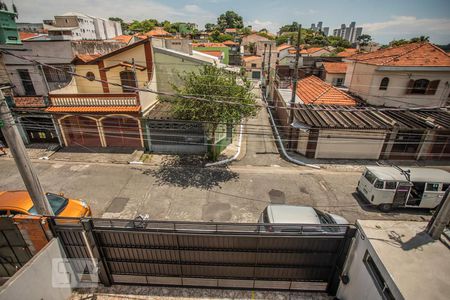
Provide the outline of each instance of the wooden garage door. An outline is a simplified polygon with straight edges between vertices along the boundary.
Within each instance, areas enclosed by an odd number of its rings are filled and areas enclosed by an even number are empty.
[[[139,128],[138,121],[129,117],[115,116],[111,116],[113,117],[108,117],[102,120],[103,129],[107,146],[110,147],[125,147],[142,148]]]
[[[88,118],[80,116],[73,116],[63,119],[61,122],[68,146],[80,146],[101,147],[101,142],[97,125],[95,120]]]

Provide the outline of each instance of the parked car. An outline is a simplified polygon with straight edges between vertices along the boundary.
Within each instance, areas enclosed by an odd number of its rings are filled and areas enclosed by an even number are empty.
[[[0,191],[0,215],[14,215],[18,214],[31,215],[38,215],[30,196],[27,191]],[[55,216],[68,217],[86,217],[91,216],[91,212],[90,208],[86,202],[82,200],[70,199],[65,197],[61,194],[46,193],[47,198],[54,212]]]
[[[268,205],[261,214],[258,223],[270,224],[272,223],[278,225],[268,225],[262,226],[263,231],[276,232],[289,232],[316,233],[320,232],[327,233],[339,233],[346,230],[346,226],[337,226],[349,224],[349,223],[344,217],[337,215],[321,211],[312,207],[296,205]],[[285,226],[279,224],[287,224]],[[311,225],[318,225],[316,226],[309,226]]]

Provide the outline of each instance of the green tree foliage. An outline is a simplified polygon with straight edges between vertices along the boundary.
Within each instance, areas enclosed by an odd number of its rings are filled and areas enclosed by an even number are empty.
[[[372,37],[370,35],[366,34],[363,34],[357,38],[357,40],[361,46],[365,46],[370,45],[368,44],[372,41]]]
[[[208,99],[208,101],[193,99],[187,99],[176,95],[172,101],[172,111],[177,119],[197,121],[203,121],[207,123],[206,129],[211,143],[214,143],[214,137],[219,123],[226,124],[235,124],[240,122],[244,118],[255,116],[258,110],[250,82],[245,77],[235,73],[231,73],[215,66],[207,65],[196,71],[187,72],[178,75],[183,83],[181,85],[172,83],[172,85],[178,95],[197,95],[198,98],[204,99]],[[233,102],[234,104],[216,102],[221,101]],[[216,159],[218,154],[212,153],[213,159]]]
[[[243,28],[244,26],[243,22],[243,18],[233,11],[228,11],[223,14],[220,15],[217,20],[217,25],[219,29],[219,30],[223,32],[226,28]]]
[[[429,37],[427,36],[418,36],[420,37],[416,37],[409,39],[411,40],[404,39],[394,40],[389,43],[389,46],[393,47],[400,46],[406,44],[420,42],[429,42]]]
[[[216,29],[211,34],[209,38],[210,41],[213,42],[221,43],[228,40],[234,40],[234,38],[232,35],[226,34],[221,33],[220,31]]]
[[[210,23],[206,23],[205,26],[205,31],[210,32],[211,32],[216,29],[216,24]]]
[[[298,30],[299,24],[296,22],[294,22],[290,25],[285,25],[280,28],[279,33],[281,34],[287,32],[297,32]]]
[[[241,29],[237,32],[240,32],[238,33],[245,36],[249,35],[253,33],[253,31],[251,26],[246,26],[248,27],[245,27]]]

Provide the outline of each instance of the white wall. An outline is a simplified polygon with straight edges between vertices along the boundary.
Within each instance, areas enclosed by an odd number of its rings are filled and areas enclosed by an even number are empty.
[[[326,73],[325,79],[324,81],[331,84],[335,85],[336,82],[338,78],[346,79],[345,78],[345,74],[334,74]],[[344,81],[343,79],[342,85],[344,85]]]
[[[66,257],[57,238],[52,240],[24,266],[0,288],[0,300],[21,299],[39,300],[43,299],[48,300],[55,300],[68,299],[71,295],[72,291],[70,287],[62,288],[54,288],[52,285],[52,260],[56,258],[58,259]],[[57,276],[68,276],[68,272],[60,272]],[[70,281],[68,277],[66,281]]]

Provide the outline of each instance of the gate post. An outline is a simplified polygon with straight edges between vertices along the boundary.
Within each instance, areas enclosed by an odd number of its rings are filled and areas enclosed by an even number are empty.
[[[98,241],[93,231],[93,227],[94,227],[92,219],[82,219],[81,222],[83,229],[83,235],[86,245],[88,252],[92,259],[97,259],[98,264],[97,264],[99,272],[99,278],[101,282],[106,286],[111,286],[112,282],[109,269],[106,262],[105,258],[102,252]]]
[[[337,257],[335,261],[335,265],[333,268],[326,290],[328,294],[333,296],[336,295],[339,286],[340,280],[340,276],[346,260],[350,247],[352,243],[352,239],[355,235],[357,230],[355,227],[349,226],[346,231],[344,238],[338,250]]]

